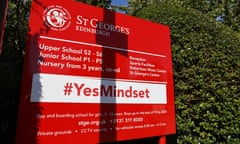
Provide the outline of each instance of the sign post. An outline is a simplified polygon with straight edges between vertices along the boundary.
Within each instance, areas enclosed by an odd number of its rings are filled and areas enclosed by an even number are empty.
[[[1,0],[0,3],[0,33],[1,31],[0,36],[0,53],[1,55],[2,47],[3,39],[4,35],[4,31],[6,19],[7,11],[8,4],[8,0]]]
[[[161,136],[159,140],[159,144],[166,144],[166,136]]]
[[[53,1],[33,0],[29,24],[30,30],[28,34],[29,38],[25,60],[23,80],[23,87],[20,101],[18,127],[16,140],[17,144],[31,144],[35,143],[40,144],[52,143],[65,144],[63,143],[76,144],[81,142],[90,143],[97,143],[112,142],[172,134],[176,133],[172,69],[170,38],[170,31],[168,26],[158,24],[148,21],[117,13],[72,1],[63,1],[59,0]]]

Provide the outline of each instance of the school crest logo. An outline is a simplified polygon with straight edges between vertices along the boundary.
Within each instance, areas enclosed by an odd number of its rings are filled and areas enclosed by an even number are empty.
[[[71,22],[71,16],[69,12],[64,8],[61,6],[55,5],[51,5],[44,10],[43,15],[43,19],[45,24],[51,29],[57,31],[62,31],[66,29],[70,26]]]

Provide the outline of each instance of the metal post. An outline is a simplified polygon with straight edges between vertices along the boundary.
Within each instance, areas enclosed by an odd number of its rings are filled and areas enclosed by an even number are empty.
[[[1,0],[0,3],[0,55],[1,53],[3,40],[4,32],[6,17],[7,14],[8,0]]]
[[[159,140],[159,144],[166,144],[166,136],[161,136]]]

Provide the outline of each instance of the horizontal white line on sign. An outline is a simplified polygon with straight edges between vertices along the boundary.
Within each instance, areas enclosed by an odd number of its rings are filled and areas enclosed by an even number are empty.
[[[153,81],[139,80],[124,79],[118,79],[106,78],[102,78],[96,77],[94,78],[102,80],[115,81],[121,81],[130,82],[145,83],[161,84],[167,84],[167,82],[163,82],[162,80],[162,82],[158,81]]]
[[[132,50],[128,50],[121,48],[108,46],[96,44],[84,42],[77,41],[64,39],[52,37],[44,36],[40,36],[40,38],[45,39],[47,39],[52,40],[65,42],[77,44],[86,45],[90,46],[101,47],[114,50],[123,51],[131,52],[135,53],[148,55],[153,56],[164,58],[166,58],[166,56],[164,55],[155,54],[146,52]]]
[[[37,102],[60,103],[94,103],[125,104],[167,104],[167,84],[143,83],[122,81],[116,80],[116,81],[104,79],[97,79],[93,77],[71,76],[64,75],[46,74],[37,73],[33,75],[31,95],[31,102]]]

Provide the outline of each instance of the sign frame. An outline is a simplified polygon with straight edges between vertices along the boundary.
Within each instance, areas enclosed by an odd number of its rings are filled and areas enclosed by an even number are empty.
[[[62,1],[58,0],[54,1],[33,0],[29,24],[28,43],[26,52],[22,85],[22,90],[19,108],[19,115],[16,140],[16,144],[30,144],[35,143],[39,144],[52,143],[62,144],[66,142],[74,144],[84,141],[88,143],[95,143],[112,142],[172,134],[176,133],[176,130],[172,68],[170,33],[170,28],[165,25],[157,24],[152,22],[88,5],[77,2],[70,1]],[[159,37],[150,37],[154,33]],[[163,136],[160,141],[165,141]]]

